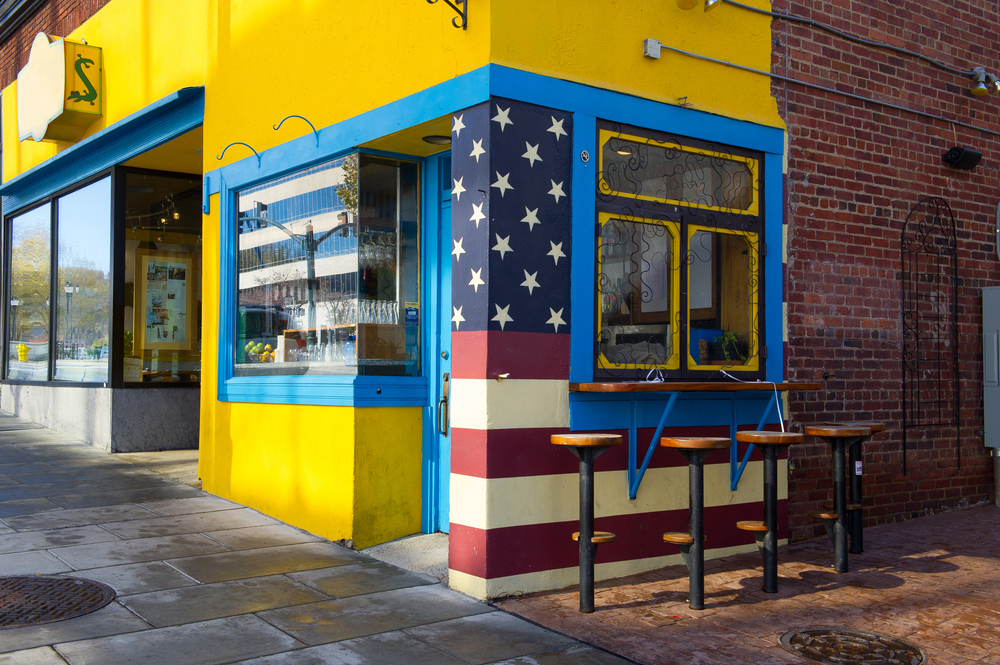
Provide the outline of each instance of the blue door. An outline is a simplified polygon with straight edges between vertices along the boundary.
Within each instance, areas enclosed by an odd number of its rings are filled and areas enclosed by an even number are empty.
[[[449,529],[449,500],[451,443],[450,418],[451,354],[451,253],[452,249],[451,216],[451,161],[449,153],[428,158],[426,165],[428,195],[425,200],[425,305],[423,310],[426,320],[425,367],[428,379],[429,398],[424,418],[423,493],[422,530],[427,533],[439,531],[447,533]]]

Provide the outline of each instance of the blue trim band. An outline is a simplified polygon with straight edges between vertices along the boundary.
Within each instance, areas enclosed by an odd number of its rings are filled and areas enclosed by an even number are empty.
[[[204,119],[204,87],[192,87],[181,89],[109,126],[7,182],[0,189],[3,199],[3,214],[17,210],[117,164],[122,163],[201,125]]]

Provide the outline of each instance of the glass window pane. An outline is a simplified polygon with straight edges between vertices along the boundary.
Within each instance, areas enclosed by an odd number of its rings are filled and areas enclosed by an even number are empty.
[[[416,376],[419,372],[418,166],[407,162],[352,155],[238,192],[237,320],[235,376],[276,375],[375,375]]]
[[[57,200],[57,253],[56,356],[54,378],[58,380],[102,383],[108,381],[108,337],[110,322],[110,245],[112,228],[110,178],[106,178]]]
[[[129,383],[200,382],[201,356],[201,178],[194,176],[129,171],[126,175],[125,286],[124,340],[122,345],[124,381]]]
[[[7,379],[44,381],[48,379],[51,247],[50,240],[51,222],[50,203],[11,219],[11,252],[10,311]]]
[[[677,314],[674,293],[674,282],[677,278],[672,249],[676,240],[676,229],[668,225],[632,222],[610,218],[603,224],[599,256],[600,266],[599,282],[601,351],[606,363],[616,366],[645,367],[666,367],[672,355],[671,325]]]

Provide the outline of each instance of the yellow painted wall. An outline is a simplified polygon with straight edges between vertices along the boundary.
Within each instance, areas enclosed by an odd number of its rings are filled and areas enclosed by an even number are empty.
[[[683,97],[690,108],[776,127],[785,127],[770,91],[770,77],[746,72],[663,50],[659,61],[642,56],[642,40],[650,37],[674,48],[764,71],[770,71],[771,55],[770,18],[723,3],[704,13],[702,1],[693,10],[680,10],[674,0],[658,2],[636,2],[632,0],[582,0],[543,2],[532,0],[507,0],[491,5],[490,62],[677,105]],[[768,0],[749,0],[744,4],[771,10]],[[475,12],[479,3],[471,5]]]

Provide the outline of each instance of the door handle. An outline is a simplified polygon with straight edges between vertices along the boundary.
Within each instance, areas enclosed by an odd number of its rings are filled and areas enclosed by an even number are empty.
[[[442,384],[442,393],[437,406],[437,422],[438,432],[447,438],[449,430],[449,373],[443,373]]]

